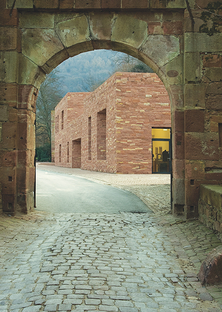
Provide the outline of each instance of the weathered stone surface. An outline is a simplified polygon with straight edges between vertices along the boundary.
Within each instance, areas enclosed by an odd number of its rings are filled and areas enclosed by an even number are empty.
[[[15,50],[17,47],[17,30],[16,28],[4,27],[0,27],[0,50]]]
[[[218,284],[222,282],[222,247],[220,246],[216,248],[210,253],[209,253],[207,257],[202,264],[199,272],[198,277],[202,284],[213,285]]]
[[[3,121],[7,121],[8,119],[8,107],[9,106],[5,105],[0,104],[0,119],[1,123]]]
[[[217,133],[198,133],[192,132],[194,133],[186,133],[185,136],[185,147],[186,145],[185,155],[186,159],[195,160],[217,160],[219,157],[218,141],[218,137]]]
[[[141,45],[140,50],[153,60],[158,66],[162,66],[164,65],[173,59],[180,54],[179,42],[179,38],[172,36],[157,35],[153,36],[149,36],[146,42]]]
[[[182,178],[178,179],[173,179],[173,195],[174,203],[176,204],[183,205],[185,200],[185,190],[184,179]]]
[[[185,33],[185,40],[184,51],[187,52],[209,52],[220,52],[222,49],[222,34],[215,33],[213,36],[209,36],[208,34],[204,33],[195,33],[187,32],[189,33]]]
[[[204,80],[207,80],[211,82],[218,82],[222,80],[222,68],[207,68],[204,72]]]
[[[193,161],[195,160],[190,161],[186,160],[185,163],[186,176],[188,180],[194,179],[194,178],[199,180],[204,179],[205,175],[205,162],[203,161]]]
[[[206,109],[213,110],[222,110],[222,94],[217,94],[215,95],[209,95],[206,100]]]
[[[114,8],[116,9],[117,7],[117,9],[121,8],[121,1],[119,0],[101,0],[101,7],[107,9]]]
[[[44,81],[45,77],[45,73],[34,63],[28,58],[21,54],[20,53],[19,68],[20,69],[19,71],[18,82],[21,84],[31,84],[39,88],[42,82]]]
[[[201,62],[200,57],[198,52],[193,52],[195,53],[185,53],[184,58],[184,71],[185,83],[192,82],[198,82],[200,81],[202,77]]]
[[[103,40],[111,40],[112,27],[112,23],[114,18],[114,14],[106,13],[102,16],[95,12],[90,14],[90,27],[93,38]]]
[[[13,83],[17,82],[18,68],[18,53],[14,51],[4,51],[0,52],[0,82]]]
[[[204,110],[197,109],[199,110],[186,110],[185,113],[185,132],[204,132],[204,124],[205,114]]]
[[[88,21],[85,15],[82,15],[76,14],[72,19],[58,23],[56,27],[57,28],[57,32],[59,36],[61,41],[65,47],[69,47],[74,45],[85,41],[90,40],[90,35]]]
[[[29,29],[25,30],[22,34],[22,53],[26,56],[33,62],[38,65],[41,66],[51,57],[55,54],[64,49],[64,47],[61,42],[57,36],[55,32],[55,30],[49,29],[42,29],[38,28],[36,29]]]
[[[0,9],[0,25],[3,26],[17,26],[18,20],[17,15],[17,11],[15,10],[13,10],[11,17],[10,14],[11,10],[10,9],[6,10]],[[1,7],[1,2],[0,5]]]
[[[182,84],[183,78],[183,57],[182,55],[178,55],[172,60],[171,60],[165,64],[167,65],[162,66],[161,69],[165,74],[165,75],[167,78],[167,84],[170,85],[175,85]],[[159,63],[158,64],[159,66]]]
[[[60,0],[59,3],[59,8],[64,9],[70,9],[74,7],[75,1],[76,0]]]
[[[206,67],[222,67],[222,55],[218,54],[214,54],[210,53],[211,54],[205,54],[202,56],[203,62],[203,66]]]
[[[29,8],[33,8],[33,0],[16,0],[14,8],[25,8],[25,9]],[[11,9],[11,8],[13,4],[14,0],[7,0],[7,8]]]
[[[206,86],[203,84],[185,84],[184,93],[184,99],[186,107],[188,108],[190,107],[205,108],[205,92]]]
[[[19,27],[24,29],[25,28],[30,28],[28,29],[37,28],[54,28],[54,14],[47,13],[27,12],[21,12],[19,15]]]
[[[59,0],[46,0],[48,1],[42,0],[33,0],[33,4],[38,10],[38,8],[43,9],[48,9],[46,8],[54,9],[58,8],[59,4]]]
[[[143,41],[146,39],[147,35],[147,23],[138,19],[135,19],[133,16],[123,15],[121,17],[117,17],[112,29],[112,33],[111,40],[114,41],[124,43],[133,47],[138,48],[139,48]]]

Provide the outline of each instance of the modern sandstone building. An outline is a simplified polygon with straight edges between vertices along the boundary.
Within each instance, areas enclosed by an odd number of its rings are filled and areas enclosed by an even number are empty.
[[[53,150],[52,152],[55,156],[55,165],[60,166],[77,168],[114,173],[137,173],[170,172],[170,132],[171,122],[170,101],[166,90],[163,84],[156,74],[152,73],[116,73],[92,93],[68,93],[59,103],[55,109],[55,137],[51,140],[55,141],[55,154]]]

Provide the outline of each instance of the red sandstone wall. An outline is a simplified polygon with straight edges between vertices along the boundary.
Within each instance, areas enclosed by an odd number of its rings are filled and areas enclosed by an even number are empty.
[[[151,74],[145,73],[141,74],[135,73],[116,73],[116,79],[115,83],[116,87],[116,119],[117,131],[116,135],[117,145],[117,173],[152,173],[152,127],[158,127],[163,128],[171,127],[171,122],[170,101],[166,90],[163,84],[156,74],[152,73]]]
[[[85,99],[85,111],[83,119],[82,134],[82,169],[92,170],[112,173],[116,172],[116,149],[115,126],[115,101],[116,97],[115,84],[115,75],[109,78],[109,79],[93,92],[90,96]],[[98,129],[97,133],[98,118],[97,113],[102,111],[106,108],[106,159],[99,159],[97,143],[97,136],[101,134],[102,129]],[[88,117],[91,117],[91,160],[88,159]]]
[[[72,141],[81,138],[82,130],[82,116],[84,109],[83,100],[90,94],[86,93],[68,93],[58,104],[55,109],[55,165],[60,166],[68,167],[72,167],[72,148],[73,146]],[[61,143],[61,163],[59,160],[59,146]],[[62,111],[64,111],[64,115],[63,130],[62,127],[62,122],[61,118],[62,114]],[[69,153],[67,150],[67,143],[69,143],[68,150],[69,148]],[[59,115],[59,122],[57,121]]]
[[[152,173],[152,127],[171,127],[170,104],[169,98],[164,86],[156,74],[120,73],[116,73],[92,93],[69,93],[60,101],[55,110],[55,164],[59,166],[72,167],[81,167],[82,169],[116,173]],[[62,111],[64,111],[63,122],[63,130],[62,127]],[[61,157],[59,157],[59,147],[61,144]],[[89,130],[89,117],[91,127]]]

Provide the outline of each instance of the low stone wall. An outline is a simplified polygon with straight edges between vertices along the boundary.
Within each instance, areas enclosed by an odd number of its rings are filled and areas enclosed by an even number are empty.
[[[222,185],[201,185],[200,188],[200,196],[198,204],[199,220],[203,223],[208,227],[212,229],[217,231],[219,233],[219,237],[222,242]]]

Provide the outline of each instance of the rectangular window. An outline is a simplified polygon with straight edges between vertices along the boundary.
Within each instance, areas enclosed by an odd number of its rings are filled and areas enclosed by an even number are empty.
[[[219,139],[219,147],[222,147],[222,123],[219,123],[218,125]]]
[[[97,159],[100,160],[106,160],[106,109],[103,110],[97,113]]]
[[[64,110],[62,111],[61,122],[61,129],[64,129]]]
[[[61,143],[59,146],[59,162],[61,162]]]
[[[69,142],[67,142],[67,163],[69,163]]]
[[[55,125],[55,131],[56,133],[59,132],[59,115],[56,116]]]
[[[91,117],[88,117],[88,160],[91,160]]]

